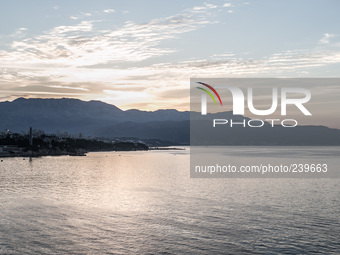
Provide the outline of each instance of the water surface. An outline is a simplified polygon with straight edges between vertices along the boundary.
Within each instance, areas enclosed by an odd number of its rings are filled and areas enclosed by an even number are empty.
[[[0,254],[153,254],[157,253],[170,254],[245,254],[310,253],[314,252],[329,253],[340,253],[339,241],[340,211],[339,200],[340,192],[338,179],[190,179],[189,162],[189,149],[185,151],[113,152],[89,153],[87,157],[71,157],[67,156],[35,158],[31,160],[20,158],[5,158],[0,164]]]

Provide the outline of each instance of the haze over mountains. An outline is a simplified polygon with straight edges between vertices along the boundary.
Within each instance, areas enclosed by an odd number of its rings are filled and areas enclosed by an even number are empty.
[[[81,133],[85,136],[116,137],[136,137],[146,139],[158,139],[170,141],[174,144],[190,144],[190,111],[180,112],[176,110],[158,110],[153,112],[134,110],[123,111],[115,106],[99,101],[82,101],[78,99],[29,99],[19,98],[11,102],[0,102],[0,130],[9,129],[13,132],[28,131],[29,127],[43,130],[47,133],[54,134],[58,131],[73,134]],[[293,128],[266,127],[253,129],[244,127],[229,129],[227,137],[224,126],[214,130],[220,134],[221,142],[232,145],[340,145],[340,130],[317,126],[302,126]],[[231,112],[214,114],[214,118],[224,118],[243,119],[243,116],[232,116]],[[202,124],[202,131],[198,135],[203,136],[200,141],[204,141],[204,129],[210,129],[209,124]],[[197,122],[202,121],[199,112],[195,116]]]

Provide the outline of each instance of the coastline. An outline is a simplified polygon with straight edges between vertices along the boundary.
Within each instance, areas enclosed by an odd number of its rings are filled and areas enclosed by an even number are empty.
[[[147,149],[135,149],[137,148],[130,149],[126,149],[104,150],[90,150],[74,152],[60,152],[56,151],[50,152],[31,152],[33,151],[28,152],[0,153],[0,158],[6,158],[21,157],[28,158],[35,157],[56,156],[88,156],[85,154],[92,152],[112,152],[133,151],[141,151],[170,150],[186,150],[185,148],[169,147],[150,147]]]

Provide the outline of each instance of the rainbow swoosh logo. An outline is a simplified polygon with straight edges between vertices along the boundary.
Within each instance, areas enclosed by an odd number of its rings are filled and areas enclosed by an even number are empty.
[[[216,90],[211,86],[205,83],[199,82],[197,82],[197,83],[202,85],[210,89],[217,97],[218,98],[221,105],[222,107],[222,102],[220,97]],[[204,91],[213,99],[213,100],[215,104],[216,106],[217,104],[217,103],[212,93],[207,90],[207,89],[199,87],[196,88]]]

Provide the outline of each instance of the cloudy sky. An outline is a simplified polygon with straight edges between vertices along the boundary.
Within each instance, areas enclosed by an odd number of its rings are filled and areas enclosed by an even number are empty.
[[[13,0],[1,1],[0,20],[0,101],[11,100],[20,97],[58,98],[63,97],[79,98],[83,100],[100,100],[116,105],[123,109],[137,108],[147,110],[170,108],[181,110],[189,110],[189,92],[190,78],[195,77],[213,78],[218,77],[339,77],[340,63],[340,1],[323,0],[315,1],[311,0],[211,1],[106,1],[102,0],[92,1]]]

